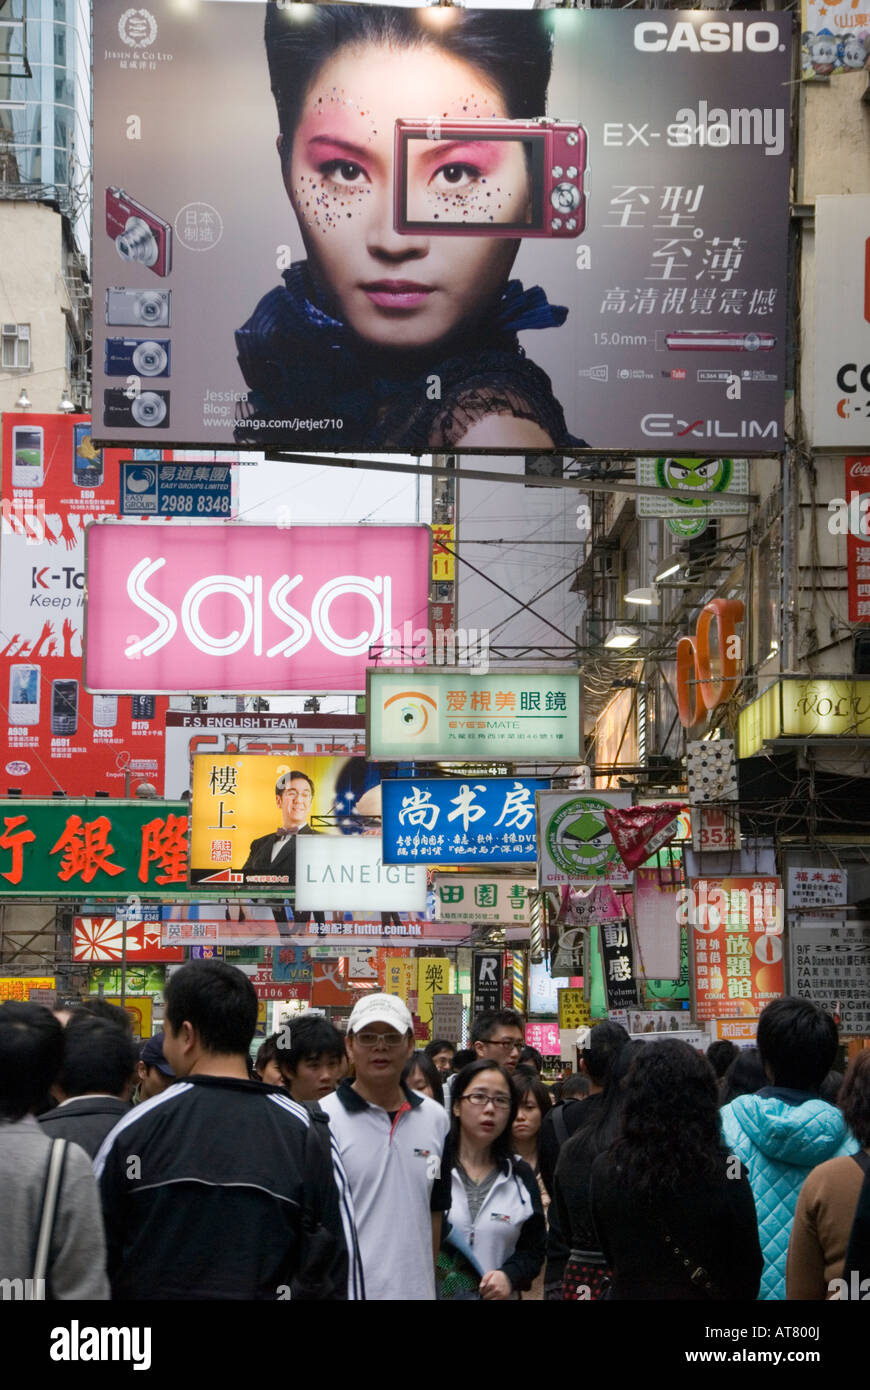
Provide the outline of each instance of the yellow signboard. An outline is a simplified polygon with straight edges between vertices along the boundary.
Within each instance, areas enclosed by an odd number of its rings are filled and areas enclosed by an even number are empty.
[[[385,992],[400,997],[405,1004],[416,980],[417,960],[401,957],[387,957],[385,965]]]
[[[776,682],[742,711],[739,717],[738,749],[740,758],[752,756],[769,740],[780,738],[841,737],[870,738],[870,680],[831,680],[810,678]]]
[[[146,1039],[152,1036],[153,1006],[153,1000],[147,996],[138,997],[134,999],[125,998],[124,1006],[126,1011],[132,1018],[134,1038]],[[103,996],[106,1002],[118,1006],[122,1003],[119,996]]]
[[[590,1003],[585,999],[583,989],[577,988],[558,988],[558,1006],[559,1026],[560,1030],[565,1030],[588,1026],[591,1019]]]
[[[454,582],[455,578],[455,526],[451,524],[433,524],[431,529],[433,542],[432,553],[432,579],[436,581]]]
[[[10,1001],[23,1002],[29,1002],[30,990],[56,990],[56,977],[17,977],[0,977],[0,1002]]]
[[[449,958],[425,957],[411,963],[418,967],[417,986],[418,1001],[417,1014],[423,1026],[427,1028],[431,1034],[433,1011],[432,999],[435,994],[446,994],[450,992],[450,963]]]

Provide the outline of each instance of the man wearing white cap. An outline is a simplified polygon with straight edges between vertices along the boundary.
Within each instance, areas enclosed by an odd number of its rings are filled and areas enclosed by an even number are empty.
[[[368,1300],[435,1300],[434,1260],[439,1247],[442,1213],[449,1209],[451,1192],[450,1164],[444,1150],[450,1126],[446,1111],[433,1100],[406,1088],[400,1074],[414,1047],[412,1014],[398,997],[380,994],[365,997],[354,1007],[347,1026],[346,1048],[356,1079],[342,1081],[337,1091],[320,1101],[329,1118],[351,1188]]]

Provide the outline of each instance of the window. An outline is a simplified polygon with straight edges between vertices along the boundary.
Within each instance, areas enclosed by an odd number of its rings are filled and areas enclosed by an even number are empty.
[[[29,369],[31,364],[30,349],[30,324],[3,323],[0,329],[0,365],[4,370],[17,369]]]

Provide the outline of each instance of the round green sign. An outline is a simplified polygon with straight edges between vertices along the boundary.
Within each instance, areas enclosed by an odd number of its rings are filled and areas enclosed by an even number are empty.
[[[570,879],[605,878],[612,866],[621,863],[602,812],[611,808],[611,803],[592,795],[577,797],[559,807],[550,818],[546,826],[544,837],[547,851],[555,866]]]

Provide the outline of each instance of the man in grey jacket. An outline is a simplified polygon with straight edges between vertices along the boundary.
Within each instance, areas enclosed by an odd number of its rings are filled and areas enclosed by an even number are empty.
[[[31,1113],[57,1079],[63,1064],[64,1032],[58,1020],[45,1008],[35,1004],[10,1002],[0,1006],[0,1299],[44,1296],[32,1286],[37,1238],[52,1142]],[[101,1210],[93,1171],[87,1154],[76,1145],[68,1142],[60,1178],[55,1219],[51,1235],[46,1272],[46,1294],[57,1300],[108,1300],[109,1286],[105,1271],[105,1245]]]
[[[53,1089],[59,1101],[57,1107],[39,1116],[39,1123],[49,1138],[65,1138],[80,1146],[93,1159],[107,1135],[131,1109],[130,1097],[136,1073],[137,1049],[132,1037],[112,1023],[87,1015],[74,1015],[66,1026],[64,1037],[64,1064]]]

